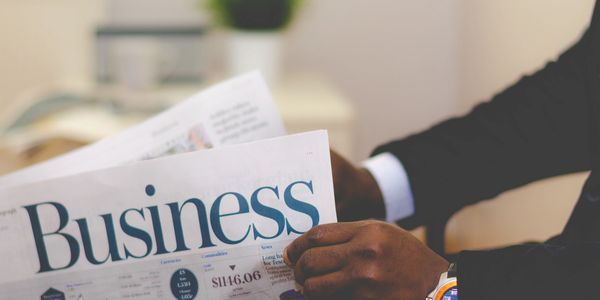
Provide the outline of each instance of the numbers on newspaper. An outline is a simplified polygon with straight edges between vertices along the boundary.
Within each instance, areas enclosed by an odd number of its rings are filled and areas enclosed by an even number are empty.
[[[293,239],[316,225],[336,222],[327,133],[319,131],[138,163],[6,188],[0,183],[0,217],[0,258],[0,269],[11,271],[0,273],[0,299],[45,299],[60,294],[63,299],[130,299],[223,300],[228,299],[301,300],[302,296],[295,288],[293,271],[283,261],[283,248]]]
[[[171,290],[176,299],[181,300],[192,300],[197,296],[199,288],[197,279],[191,271],[186,269],[180,269],[175,272],[171,278]]]
[[[253,273],[249,273],[239,274],[224,276],[212,277],[212,284],[213,288],[219,288],[231,286],[239,286],[239,285],[251,283],[251,282],[260,280],[262,277],[261,271],[254,271]]]

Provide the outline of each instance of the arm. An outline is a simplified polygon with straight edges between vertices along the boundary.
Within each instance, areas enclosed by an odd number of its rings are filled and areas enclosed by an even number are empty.
[[[589,50],[588,33],[580,41],[557,60],[531,76],[525,77],[511,87],[494,97],[491,101],[478,106],[466,116],[446,121],[422,133],[379,147],[374,153],[390,152],[400,159],[406,170],[415,199],[416,213],[403,223],[404,227],[412,227],[425,223],[430,219],[445,218],[464,206],[493,197],[502,192],[543,178],[590,169],[591,165],[591,113],[586,84],[597,77],[588,71]]]
[[[437,285],[440,274],[448,270],[448,262],[414,238],[411,234],[393,225],[377,221],[364,221],[360,222],[329,224],[316,227],[291,243],[284,251],[284,262],[294,268],[295,279],[304,289],[304,294],[312,300],[327,299],[392,299],[423,300]],[[458,294],[460,300],[481,299],[497,300],[510,299],[597,299],[597,279],[600,272],[600,243],[582,243],[560,244],[556,242],[543,244],[525,244],[497,250],[464,252],[458,258]]]
[[[600,271],[600,243],[581,243],[564,245],[538,244],[528,244],[490,251],[469,251],[461,253],[458,260],[458,279],[460,299],[564,299],[597,298],[598,293],[596,279]]]

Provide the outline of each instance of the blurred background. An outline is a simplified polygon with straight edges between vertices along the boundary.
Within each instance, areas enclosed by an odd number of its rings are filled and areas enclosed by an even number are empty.
[[[226,0],[159,0],[0,0],[0,172],[4,173],[94,141],[134,124],[212,83],[254,68],[260,68],[271,86],[290,132],[324,127],[330,130],[334,147],[355,162],[360,162],[379,144],[424,129],[445,118],[466,113],[474,104],[485,100],[523,75],[537,70],[577,40],[590,21],[594,0],[414,1],[382,0],[313,0],[283,1],[293,3],[268,23],[251,23],[242,15],[227,15]],[[489,202],[465,209],[452,219],[447,229],[448,250],[488,247],[523,241],[544,239],[560,231],[574,204],[585,174],[578,174],[544,181],[501,195],[499,201]]]

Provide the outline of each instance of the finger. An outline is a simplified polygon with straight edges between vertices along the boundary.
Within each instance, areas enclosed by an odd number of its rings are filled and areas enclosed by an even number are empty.
[[[355,229],[359,226],[358,223],[337,223],[331,224],[321,225],[313,228],[306,233],[295,240],[284,249],[284,260],[287,265],[293,267],[302,254],[307,250],[311,248],[338,244],[347,242],[353,236]]]
[[[350,299],[352,292],[351,281],[344,272],[339,271],[339,272],[330,273],[322,276],[312,277],[306,280],[302,290],[304,297],[309,300],[342,299]]]
[[[307,278],[313,277],[335,272],[343,268],[346,264],[347,248],[344,244],[338,245],[313,248],[305,251],[299,259],[294,269],[295,280],[302,286]]]

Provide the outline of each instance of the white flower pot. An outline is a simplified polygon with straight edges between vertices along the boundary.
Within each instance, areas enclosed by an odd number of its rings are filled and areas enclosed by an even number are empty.
[[[282,53],[282,35],[278,32],[256,32],[232,31],[229,38],[228,59],[230,75],[237,75],[255,70],[260,70],[268,83],[274,83],[279,78]]]

